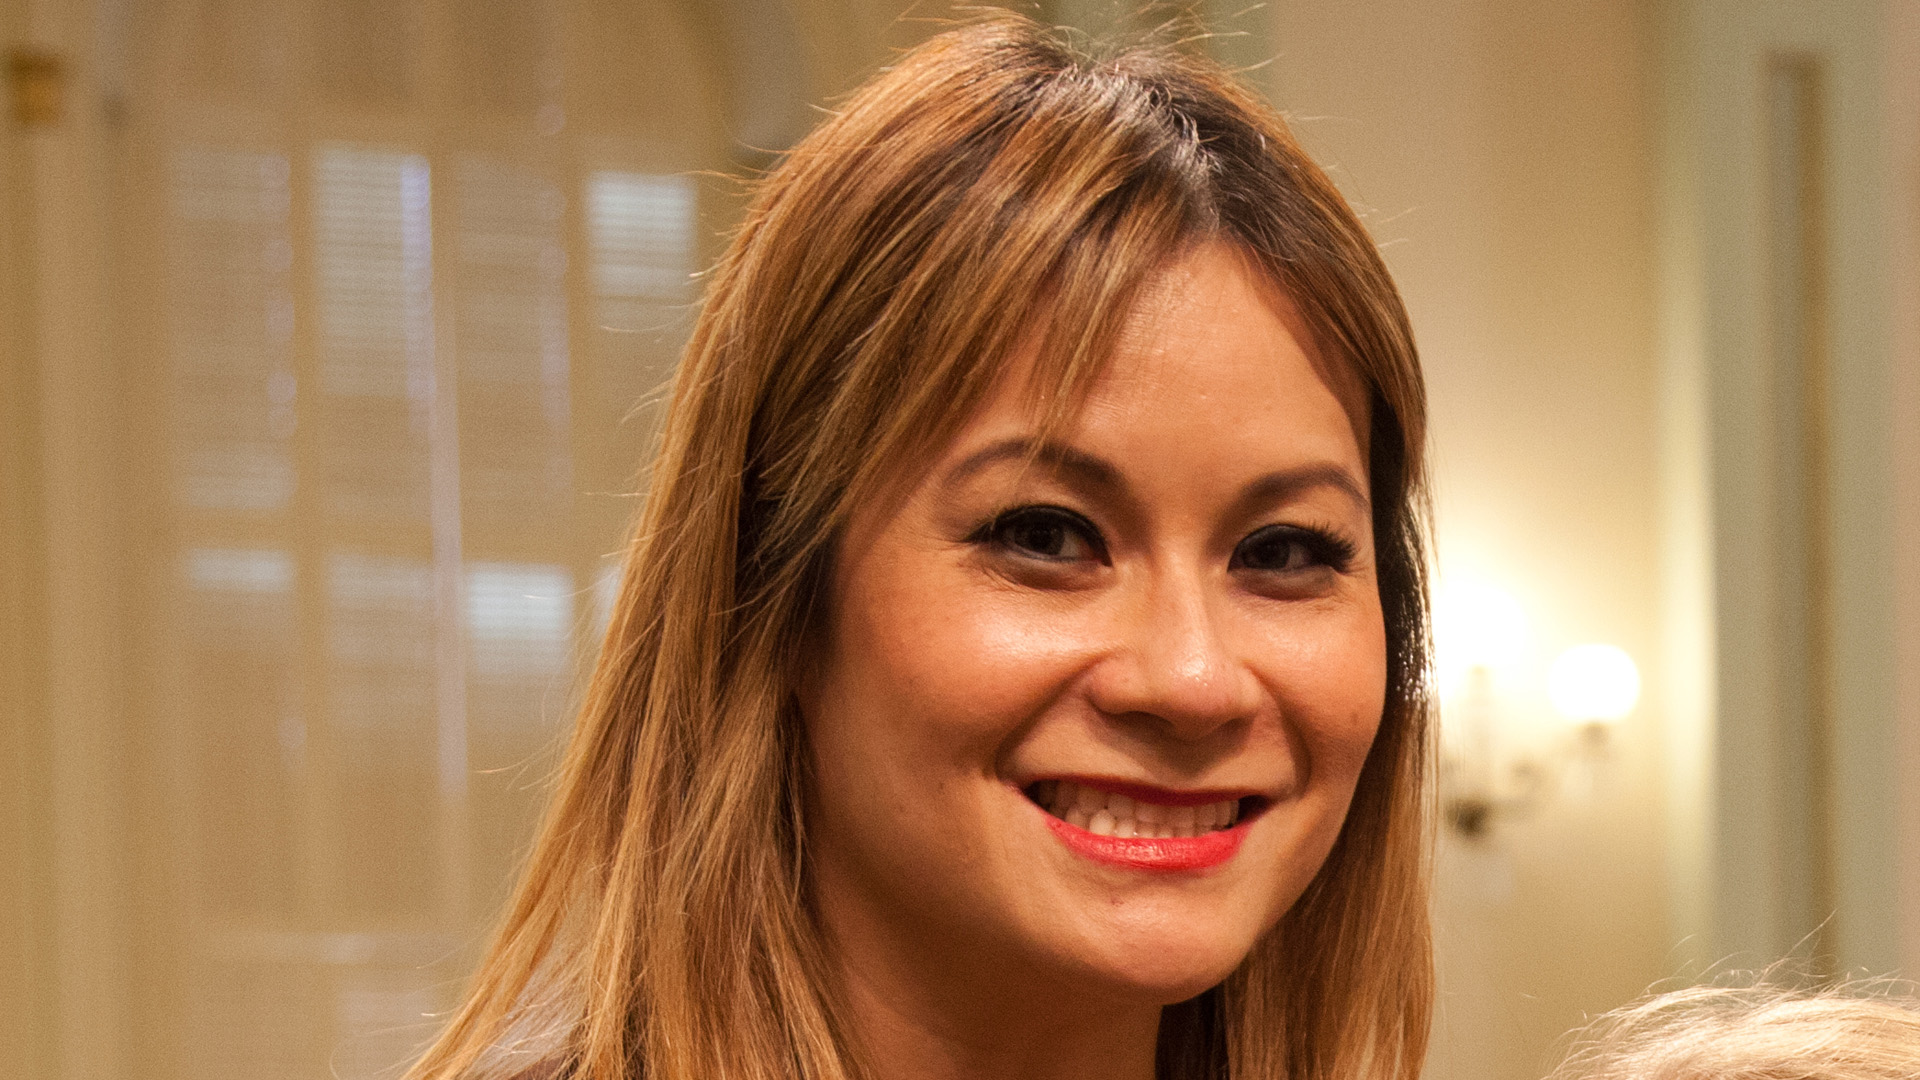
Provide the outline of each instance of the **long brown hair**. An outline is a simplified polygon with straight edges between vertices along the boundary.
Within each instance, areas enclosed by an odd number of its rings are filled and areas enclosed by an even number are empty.
[[[1190,244],[1212,238],[1238,246],[1296,301],[1326,362],[1346,366],[1368,390],[1373,521],[1390,649],[1388,703],[1339,841],[1309,889],[1223,986],[1164,1012],[1159,1065],[1162,1076],[1350,1080],[1416,1077],[1426,1042],[1432,983],[1426,885],[1428,765],[1423,386],[1405,310],[1363,226],[1275,114],[1212,64],[1154,44],[1089,59],[1026,19],[1001,14],[932,38],[868,84],[766,176],[710,283],[680,371],[612,620],[531,865],[464,1006],[411,1076],[423,1080],[481,1077],[844,1079],[865,1074],[841,1020],[819,932],[806,907],[805,755],[791,691],[836,534],[849,512],[945,442],[979,403],[1024,335],[1041,333],[1041,411],[1056,421],[1070,412],[1098,370],[1141,283]]]

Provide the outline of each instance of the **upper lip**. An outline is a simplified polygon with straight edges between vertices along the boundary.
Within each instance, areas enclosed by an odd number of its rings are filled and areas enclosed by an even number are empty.
[[[1170,788],[1140,781],[1104,776],[1069,774],[1050,774],[1036,777],[1021,786],[1023,791],[1030,790],[1034,784],[1046,781],[1067,782],[1130,798],[1137,802],[1171,807],[1196,806],[1231,800],[1237,801],[1251,797],[1265,799],[1265,793],[1255,788],[1241,787]]]

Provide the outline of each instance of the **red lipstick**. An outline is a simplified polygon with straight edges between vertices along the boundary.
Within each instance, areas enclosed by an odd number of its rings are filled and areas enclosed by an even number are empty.
[[[1129,869],[1164,872],[1199,872],[1225,863],[1235,855],[1246,834],[1246,826],[1265,800],[1243,789],[1176,790],[1111,778],[1068,776],[1038,781],[1027,790],[1028,798],[1045,814],[1047,825],[1070,851],[1106,865]]]
[[[1222,865],[1233,857],[1243,840],[1248,822],[1243,821],[1231,827],[1192,837],[1155,838],[1127,838],[1099,835],[1041,811],[1049,828],[1071,850],[1095,861],[1130,869],[1167,872],[1198,871]]]

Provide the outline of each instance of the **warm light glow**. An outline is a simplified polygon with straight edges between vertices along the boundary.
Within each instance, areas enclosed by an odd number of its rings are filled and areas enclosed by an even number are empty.
[[[1615,721],[1630,713],[1638,699],[1641,683],[1636,664],[1624,650],[1608,644],[1584,644],[1566,650],[1553,662],[1548,674],[1548,692],[1555,709],[1568,719],[1576,722]]]
[[[1507,591],[1484,583],[1465,583],[1448,586],[1437,599],[1435,611],[1435,652],[1443,693],[1450,695],[1458,691],[1474,668],[1496,670],[1510,665],[1519,657],[1527,642],[1528,624],[1519,602]]]

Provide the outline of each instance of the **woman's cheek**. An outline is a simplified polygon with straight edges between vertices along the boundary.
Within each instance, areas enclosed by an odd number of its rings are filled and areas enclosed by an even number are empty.
[[[925,560],[900,557],[877,564],[855,604],[865,610],[842,625],[865,627],[864,640],[842,642],[846,647],[882,660],[888,673],[881,679],[914,700],[921,709],[951,720],[1001,726],[1022,720],[1072,673],[1091,648],[1088,606],[1069,596],[1011,586],[960,562],[929,574]]]
[[[1309,747],[1315,770],[1355,778],[1376,734],[1386,700],[1385,633],[1377,611],[1349,609],[1323,613],[1271,631],[1265,644],[1267,651],[1265,681]]]

